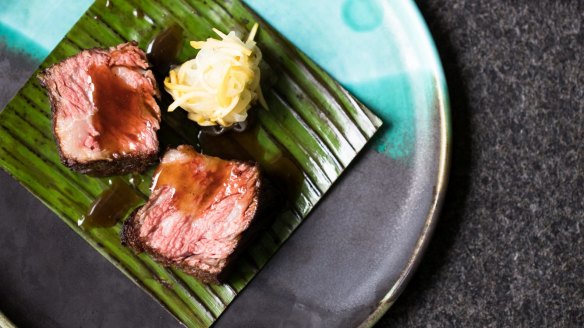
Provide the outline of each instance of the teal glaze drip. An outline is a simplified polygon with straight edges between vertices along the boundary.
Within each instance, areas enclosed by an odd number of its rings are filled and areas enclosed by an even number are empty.
[[[376,0],[348,0],[343,4],[342,11],[343,18],[346,24],[356,31],[370,31],[378,27],[382,23],[383,17],[383,12]]]

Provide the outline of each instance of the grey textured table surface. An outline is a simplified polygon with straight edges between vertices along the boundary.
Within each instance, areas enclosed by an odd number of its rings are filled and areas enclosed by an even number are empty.
[[[584,327],[584,160],[584,1],[495,1],[429,0],[417,1],[436,41],[445,69],[451,95],[454,142],[450,184],[440,221],[425,258],[403,295],[376,327],[413,326],[449,327],[457,326]],[[21,327],[35,326],[27,318],[44,316],[41,310],[31,306],[29,295],[47,295],[36,301],[50,304],[55,293],[75,295],[56,308],[67,309],[67,313],[51,313],[59,318],[76,314],[77,325],[111,327],[113,322],[125,322],[125,327],[164,326],[168,318],[155,302],[145,300],[144,294],[58,220],[48,218],[43,226],[34,223],[38,216],[54,216],[2,171],[0,206],[2,210],[0,252],[0,308]],[[14,291],[10,279],[27,279],[38,268],[46,268],[47,281],[70,281],[48,285],[31,279],[29,291]],[[8,66],[27,65],[4,54],[0,59],[0,78],[23,82],[28,76],[6,74],[17,71]],[[114,308],[96,292],[105,289],[125,300],[126,309]],[[120,317],[132,309],[160,313],[160,321],[144,322],[140,316]],[[35,234],[55,235],[54,244],[37,243]],[[107,275],[110,279],[80,280],[79,271],[93,277]],[[53,256],[26,261],[41,250]],[[87,311],[84,305],[90,301],[97,306],[95,311]],[[16,91],[4,88],[0,92],[0,99]],[[97,315],[103,307],[108,309],[108,317]],[[50,317],[43,327],[57,327]],[[65,260],[71,256],[77,257],[74,262]]]
[[[429,0],[418,2],[434,36],[445,68],[451,96],[454,140],[450,185],[439,224],[424,260],[401,298],[379,323],[378,327],[402,326],[461,327],[584,327],[584,5],[584,1],[497,1]]]

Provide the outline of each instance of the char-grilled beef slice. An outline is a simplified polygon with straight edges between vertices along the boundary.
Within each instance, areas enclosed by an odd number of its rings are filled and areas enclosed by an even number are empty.
[[[116,175],[143,171],[157,160],[158,144],[156,132],[159,128],[160,118],[160,110],[155,99],[159,94],[155,79],[151,71],[144,52],[138,48],[135,41],[107,49],[95,49],[85,50],[46,69],[39,74],[39,80],[47,90],[52,108],[53,130],[62,162],[69,167],[79,172],[99,176]]]
[[[146,252],[164,265],[177,267],[207,283],[217,283],[223,278],[232,260],[265,224],[273,212],[277,203],[268,189],[268,182],[263,177],[257,164],[225,160],[199,154],[189,146],[181,146],[167,151],[154,175],[151,195],[147,203],[131,215],[125,222],[121,237],[123,243],[138,252]]]

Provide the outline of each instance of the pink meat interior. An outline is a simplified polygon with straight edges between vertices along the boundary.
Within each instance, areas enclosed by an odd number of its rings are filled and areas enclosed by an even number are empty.
[[[215,157],[201,155],[189,146],[179,146],[178,148],[167,151],[155,173],[151,196],[149,201],[136,215],[140,223],[139,237],[145,244],[149,248],[173,263],[191,266],[210,272],[219,272],[224,266],[229,255],[233,253],[242,234],[248,227],[256,212],[258,203],[259,172],[258,167],[247,163],[226,161]]]
[[[158,93],[153,75],[148,69],[148,64],[144,53],[132,43],[125,43],[109,50],[98,49],[86,50],[49,68],[41,78],[48,90],[53,104],[54,125],[55,133],[64,157],[81,162],[104,159],[114,159],[121,156],[147,154],[157,151],[158,147],[156,132],[159,128],[160,110],[154,98]]]

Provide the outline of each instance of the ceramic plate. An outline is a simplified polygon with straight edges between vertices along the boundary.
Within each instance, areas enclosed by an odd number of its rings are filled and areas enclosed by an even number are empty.
[[[235,300],[217,321],[217,326],[317,326],[338,327],[371,325],[396,299],[419,261],[433,227],[444,189],[446,175],[449,131],[448,102],[442,70],[430,36],[414,4],[409,1],[356,0],[340,1],[269,1],[249,0],[247,4],[309,57],[317,63],[383,120],[384,125],[378,135],[309,217]],[[22,23],[20,29],[10,28],[10,20],[18,16],[18,8],[9,15],[1,16],[8,45],[24,48],[41,59],[68,28],[67,23],[55,24],[52,31],[37,24],[36,29]],[[78,15],[84,11],[83,4],[75,3],[68,17]],[[51,17],[54,13],[43,9],[41,17]],[[25,40],[44,40],[45,44]]]

